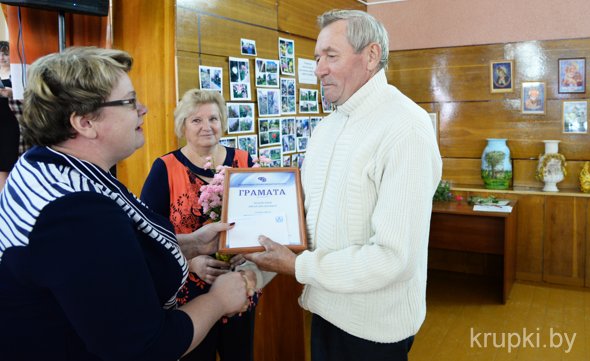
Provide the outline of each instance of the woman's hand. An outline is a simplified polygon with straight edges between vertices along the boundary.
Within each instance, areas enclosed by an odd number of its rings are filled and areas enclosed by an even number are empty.
[[[225,273],[229,272],[230,265],[227,263],[216,259],[210,256],[201,255],[191,259],[190,264],[190,270],[194,272],[204,281],[209,284],[211,284],[221,275]]]
[[[226,314],[232,314],[246,311],[249,305],[249,301],[247,297],[249,293],[249,282],[243,274],[238,272],[229,272],[220,276],[219,276],[210,289],[209,294],[213,295],[224,309]]]
[[[184,255],[187,259],[191,259],[200,255],[208,255],[216,252],[218,248],[219,233],[230,229],[233,227],[233,223],[226,223],[216,222],[214,223],[210,223],[203,226],[192,233],[184,234],[177,234],[177,239]]]
[[[238,266],[239,266],[245,263],[246,261],[246,260],[242,254],[235,254],[229,261],[230,265],[230,269],[233,270]]]
[[[13,94],[12,89],[10,88],[0,88],[0,97],[11,98],[12,98]]]

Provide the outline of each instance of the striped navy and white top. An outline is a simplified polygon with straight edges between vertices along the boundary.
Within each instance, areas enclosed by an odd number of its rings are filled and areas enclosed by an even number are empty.
[[[45,147],[35,147],[22,156],[11,173],[4,189],[0,194],[0,325],[0,359],[58,359],[62,360],[98,358],[157,360],[179,358],[192,340],[192,322],[186,313],[173,309],[175,297],[187,274],[187,263],[178,246],[173,229],[168,220],[152,212],[111,175],[92,164]]]

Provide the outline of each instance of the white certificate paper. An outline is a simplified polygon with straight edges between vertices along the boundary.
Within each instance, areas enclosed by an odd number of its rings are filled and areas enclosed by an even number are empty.
[[[248,249],[260,247],[258,236],[264,235],[276,242],[288,246],[297,247],[302,246],[303,233],[301,224],[302,220],[299,176],[298,169],[288,168],[276,168],[272,171],[268,168],[252,168],[247,171],[241,170],[231,171],[226,174],[226,193],[224,197],[223,222],[235,222],[235,226],[225,234],[221,249],[230,252],[236,249]]]
[[[300,58],[298,58],[298,75],[299,83],[306,84],[317,84],[317,78],[315,75],[316,64],[315,60],[311,60]]]

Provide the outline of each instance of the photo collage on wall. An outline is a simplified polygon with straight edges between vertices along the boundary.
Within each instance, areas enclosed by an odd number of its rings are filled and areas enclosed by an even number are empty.
[[[225,136],[220,139],[221,145],[245,150],[254,158],[264,155],[272,160],[270,166],[283,167],[300,167],[304,159],[308,143],[313,131],[322,119],[319,112],[328,113],[333,110],[333,106],[325,100],[322,88],[315,77],[315,61],[311,59],[298,58],[299,68],[295,57],[295,40],[279,37],[277,47],[278,59],[257,58],[258,51],[255,40],[241,38],[239,45],[239,54],[243,57],[227,57],[229,87],[225,88],[229,93],[227,105],[227,127],[224,131]],[[224,92],[223,68],[214,66],[199,65],[199,89]],[[297,82],[299,77],[300,84],[311,84],[298,90]],[[252,81],[257,89],[253,95]],[[311,116],[298,116],[298,114],[310,114]]]

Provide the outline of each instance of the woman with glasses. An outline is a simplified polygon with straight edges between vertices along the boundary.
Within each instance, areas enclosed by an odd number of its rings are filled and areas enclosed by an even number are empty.
[[[177,233],[191,233],[211,221],[199,201],[202,186],[209,184],[215,175],[216,167],[221,166],[245,168],[253,166],[253,161],[246,151],[224,146],[219,143],[223,130],[227,128],[227,111],[225,101],[219,92],[191,89],[184,94],[174,113],[175,132],[178,137],[186,139],[186,145],[155,160],[141,193],[141,198],[151,209],[165,217],[170,219]],[[221,361],[253,361],[253,342],[255,311],[258,294],[255,295],[248,311],[230,318],[225,318],[217,323],[198,347],[182,359],[182,361],[215,361],[218,353]],[[235,268],[252,271],[250,282],[260,289],[270,281],[275,274],[261,271],[251,262],[243,264],[245,260],[241,255],[235,256],[228,260],[217,259],[212,255],[199,255],[189,261],[189,277],[178,295],[177,302],[183,304],[199,296],[210,292],[211,284],[220,276]]]
[[[186,258],[215,252],[218,232],[231,228],[228,224],[213,224],[177,238],[169,221],[150,210],[109,173],[110,167],[129,156],[145,142],[141,124],[148,109],[137,100],[133,85],[128,75],[133,59],[123,51],[92,48],[70,48],[62,53],[44,56],[30,66],[24,100],[24,135],[35,146],[22,156],[8,178],[4,191],[0,195],[0,348],[0,360],[177,360],[195,347],[221,316],[247,310],[247,295],[253,293],[244,274],[231,273],[218,277],[210,292],[180,307],[176,307],[176,294],[189,273]]]

